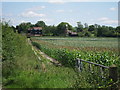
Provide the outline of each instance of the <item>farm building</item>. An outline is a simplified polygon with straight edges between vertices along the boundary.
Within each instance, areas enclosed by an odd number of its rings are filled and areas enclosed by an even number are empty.
[[[42,36],[42,27],[31,27],[33,28],[29,28],[27,33],[29,37],[30,36]]]
[[[67,35],[72,36],[78,36],[78,33],[77,32],[73,32],[69,30],[67,30]]]
[[[68,25],[66,24],[65,28],[65,32],[67,36],[78,36],[78,33],[76,32],[74,32],[68,29]]]

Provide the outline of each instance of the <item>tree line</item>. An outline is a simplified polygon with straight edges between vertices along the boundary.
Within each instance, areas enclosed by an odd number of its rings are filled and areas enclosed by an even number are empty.
[[[102,25],[102,26],[97,24],[91,25],[86,24],[88,23],[82,24],[81,22],[77,22],[77,26],[75,27],[74,27],[68,23],[66,22],[62,22],[56,26],[54,25],[46,25],[44,21],[39,21],[35,24],[31,24],[31,22],[23,23],[20,24],[15,27],[13,27],[15,31],[16,29],[18,33],[27,33],[28,28],[37,27],[42,27],[43,29],[43,36],[66,36],[65,30],[67,29],[73,32],[76,32],[77,33],[79,37],[116,37],[120,36],[120,26],[115,27]]]

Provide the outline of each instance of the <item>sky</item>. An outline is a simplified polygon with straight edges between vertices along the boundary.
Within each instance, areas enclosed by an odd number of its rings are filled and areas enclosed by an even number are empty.
[[[43,2],[14,2],[14,0],[10,1],[12,2],[7,2],[7,0],[4,0],[2,3],[2,18],[3,18],[8,21],[9,19],[11,22],[11,24],[15,26],[18,25],[23,22],[30,22],[33,24],[37,23],[37,21],[43,21],[48,25],[57,25],[61,22],[67,22],[71,25],[73,26],[77,26],[77,22],[79,21],[83,24],[86,23],[90,24],[88,25],[95,24],[111,26],[115,27],[118,26],[118,4],[117,0],[116,1],[116,2],[108,2],[71,2],[65,2],[65,0],[59,0],[59,2],[55,2],[54,0]]]

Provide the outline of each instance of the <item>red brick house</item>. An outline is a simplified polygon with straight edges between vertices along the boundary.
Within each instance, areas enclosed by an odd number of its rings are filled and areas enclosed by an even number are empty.
[[[27,34],[29,36],[42,36],[42,27],[31,27],[33,28],[29,28]]]

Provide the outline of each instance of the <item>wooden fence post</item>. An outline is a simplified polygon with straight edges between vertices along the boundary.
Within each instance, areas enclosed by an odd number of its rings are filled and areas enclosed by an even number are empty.
[[[101,78],[103,79],[104,77],[103,69],[104,68],[100,67]]]
[[[113,66],[109,67],[109,76],[115,83],[118,79],[117,67],[115,65],[111,65]]]
[[[77,65],[76,65],[79,71],[81,72],[82,70],[82,61],[79,59],[77,59],[76,62]]]
[[[82,72],[83,66],[82,67],[82,62],[83,61],[79,60],[79,64],[80,66],[79,67],[81,72]]]

